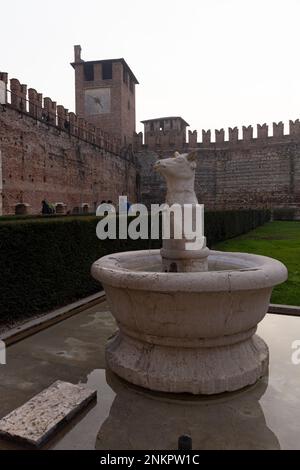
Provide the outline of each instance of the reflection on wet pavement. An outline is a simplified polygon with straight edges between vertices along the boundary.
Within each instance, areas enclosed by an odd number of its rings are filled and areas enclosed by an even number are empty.
[[[0,368],[1,377],[0,388],[0,418],[58,379],[78,383],[85,383],[98,390],[98,400],[57,433],[43,448],[56,449],[176,449],[179,435],[186,433],[192,436],[194,449],[300,449],[299,425],[300,419],[300,366],[292,363],[292,342],[300,338],[300,318],[268,314],[261,324],[258,332],[270,347],[270,364],[269,377],[264,377],[255,385],[239,392],[209,398],[186,395],[175,395],[152,393],[126,383],[105,369],[104,349],[106,340],[115,330],[115,325],[105,301],[93,307],[8,348],[7,365]],[[22,447],[0,439],[0,449],[16,449]]]

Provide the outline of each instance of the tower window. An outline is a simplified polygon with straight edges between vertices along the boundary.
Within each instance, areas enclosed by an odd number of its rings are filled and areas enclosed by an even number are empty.
[[[112,62],[106,62],[102,63],[102,78],[103,80],[112,79]]]
[[[84,66],[84,77],[86,81],[93,81],[94,79],[94,64],[92,63],[85,63]]]
[[[126,85],[128,82],[128,73],[124,65],[123,68],[123,81]]]

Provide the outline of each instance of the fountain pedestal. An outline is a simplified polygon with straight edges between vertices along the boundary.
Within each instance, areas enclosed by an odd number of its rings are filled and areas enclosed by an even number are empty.
[[[236,390],[253,383],[266,372],[268,365],[268,349],[264,341],[255,335],[257,325],[264,317],[268,309],[272,287],[286,279],[286,269],[279,261],[261,256],[238,253],[226,253],[210,251],[208,258],[208,272],[168,273],[161,272],[161,258],[159,249],[143,251],[119,253],[106,256],[94,263],[92,270],[93,276],[102,282],[110,308],[119,328],[118,333],[108,341],[106,352],[107,364],[115,373],[130,382],[152,390],[181,393],[212,394]]]
[[[209,347],[183,347],[180,341],[172,347],[150,343],[136,339],[119,332],[107,343],[106,358],[110,369],[121,377],[132,383],[148,389],[174,393],[213,394],[237,390],[254,383],[267,372],[269,355],[267,346],[261,338],[256,335],[241,342],[228,345]]]
[[[184,240],[163,240],[163,246],[160,251],[162,262],[162,268],[164,272],[199,272],[208,270],[208,261],[209,249],[205,246],[197,250],[187,250],[185,248],[187,241],[183,239]]]

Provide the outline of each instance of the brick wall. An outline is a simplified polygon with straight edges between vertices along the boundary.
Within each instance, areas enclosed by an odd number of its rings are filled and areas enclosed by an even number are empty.
[[[231,209],[288,207],[300,204],[300,143],[283,142],[265,145],[253,144],[237,146],[225,149],[217,148],[200,150],[196,175],[196,189],[199,200],[212,209]]]
[[[199,154],[196,175],[196,191],[200,202],[210,209],[222,209],[292,207],[300,208],[300,120],[290,121],[288,135],[284,134],[284,123],[274,123],[271,136],[267,124],[258,125],[255,138],[252,126],[243,126],[241,134],[237,127],[229,128],[227,141],[224,129],[216,130],[214,142],[211,131],[202,131],[202,140],[198,143],[197,132],[188,131],[188,142],[176,143],[166,128],[161,141],[161,130],[157,129],[157,139],[153,140],[152,145],[143,145],[142,133],[136,134],[134,139],[135,155],[129,146],[123,147],[120,140],[64,108],[49,98],[44,98],[40,93],[12,78],[10,82],[11,93],[6,104],[0,106],[0,141],[2,182],[0,208],[3,214],[13,214],[17,203],[29,204],[29,213],[40,213],[42,198],[54,203],[64,203],[66,211],[82,210],[82,205],[87,204],[90,212],[103,200],[112,200],[115,204],[119,195],[127,194],[131,202],[139,200],[147,204],[163,202],[165,197],[165,184],[163,179],[151,169],[158,157],[170,156],[175,150],[186,152],[197,147]],[[0,73],[0,82],[8,84],[7,74]],[[133,124],[128,121],[128,128]]]
[[[136,201],[136,166],[134,156],[130,148],[120,148],[118,141],[100,130],[93,127],[83,120],[79,123],[76,115],[58,106],[49,98],[44,98],[34,90],[30,89],[27,97],[25,85],[21,85],[17,80],[11,80],[11,87],[13,94],[4,107],[0,106],[0,146],[2,165],[2,214],[13,214],[17,203],[29,204],[28,213],[39,213],[41,209],[41,202],[44,198],[53,203],[64,203],[66,211],[82,210],[83,204],[88,204],[88,210],[93,211],[102,200],[111,200],[117,204],[119,195],[126,193],[131,201]]]
[[[140,193],[142,201],[148,205],[152,202],[160,202],[164,200],[165,194],[165,185],[163,179],[153,172],[152,166],[156,159],[165,156],[170,156],[174,151],[187,152],[192,148],[198,148],[199,154],[197,165],[195,186],[199,202],[204,203],[208,209],[226,209],[290,207],[300,208],[300,134],[297,130],[297,120],[296,124],[290,121],[290,131],[288,135],[283,135],[283,126],[280,126],[279,133],[272,136],[267,136],[265,126],[257,138],[253,138],[251,129],[244,127],[244,137],[240,140],[235,139],[235,133],[231,134],[231,141],[225,141],[222,134],[217,137],[218,142],[211,142],[210,133],[205,131],[202,142],[198,143],[195,139],[195,133],[189,133],[190,141],[182,148],[174,148],[162,151],[160,147],[152,148],[140,144],[137,156],[140,166],[140,178],[141,184]]]

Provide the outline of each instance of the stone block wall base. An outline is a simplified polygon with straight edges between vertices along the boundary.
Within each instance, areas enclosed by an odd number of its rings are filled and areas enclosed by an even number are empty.
[[[262,339],[256,335],[244,341],[226,346],[199,348],[177,348],[141,342],[119,332],[109,340],[106,349],[106,358],[109,368],[115,373],[127,381],[150,390],[177,393],[203,394],[208,395],[237,390],[254,383],[267,372],[269,359],[268,347]]]

